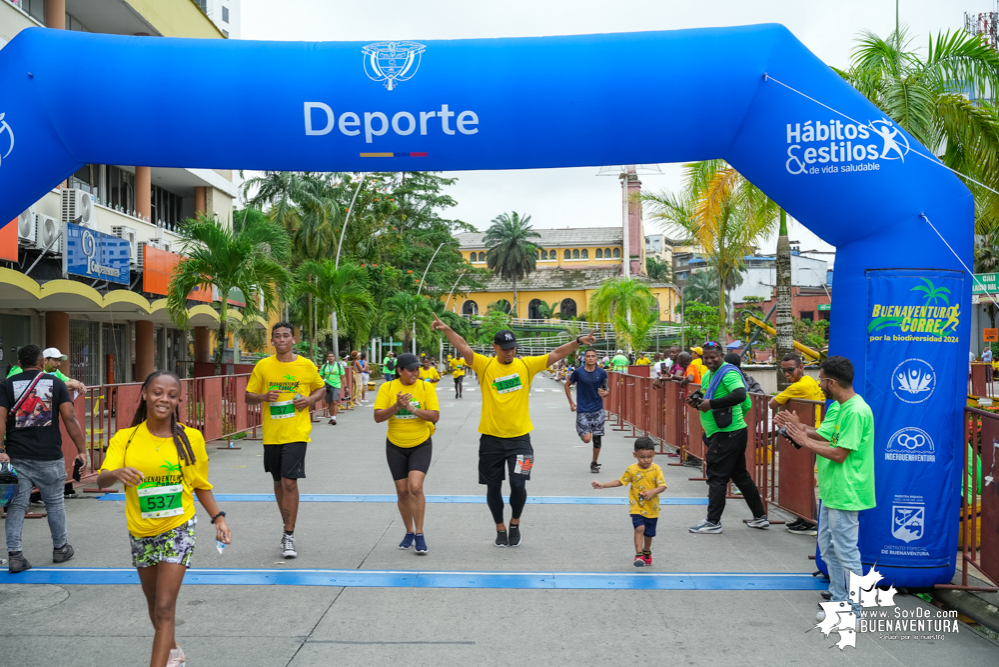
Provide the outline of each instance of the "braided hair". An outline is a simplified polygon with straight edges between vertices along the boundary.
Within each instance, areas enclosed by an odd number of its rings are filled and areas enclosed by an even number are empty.
[[[178,421],[179,406],[171,415],[171,430],[174,442],[183,465],[191,465],[195,463],[196,459],[184,428]],[[143,400],[140,392],[140,401],[131,425],[133,427],[137,427],[147,420],[148,416],[147,400]],[[142,391],[147,391],[152,381],[160,376],[168,376],[174,379],[180,386],[180,378],[172,372],[164,370],[160,370],[152,373],[148,376],[141,387]]]

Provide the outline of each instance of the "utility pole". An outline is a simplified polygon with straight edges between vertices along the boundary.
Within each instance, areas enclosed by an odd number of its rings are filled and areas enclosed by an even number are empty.
[[[790,246],[787,230],[787,216],[784,210],[780,208],[780,226],[777,244],[776,263],[776,349],[777,385],[778,391],[783,391],[791,384],[786,375],[779,371],[781,361],[784,355],[793,352],[793,328],[791,282],[791,259]]]

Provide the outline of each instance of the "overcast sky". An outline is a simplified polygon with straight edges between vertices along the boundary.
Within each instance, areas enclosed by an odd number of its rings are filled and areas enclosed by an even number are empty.
[[[242,37],[249,40],[338,41],[421,40],[537,36],[662,30],[781,22],[826,63],[839,67],[847,67],[855,36],[865,28],[886,37],[895,27],[896,0],[631,0],[622,3],[603,0],[379,0],[353,3],[319,0],[242,0]],[[448,172],[459,179],[450,192],[459,204],[450,214],[484,230],[495,216],[507,210],[530,215],[537,228],[621,225],[621,194],[617,178],[596,176],[597,168],[463,172]],[[964,12],[995,11],[995,0],[899,0],[901,22],[908,25],[916,46],[925,47],[929,33],[963,27]],[[663,175],[641,176],[645,189],[680,189],[681,165],[663,164]],[[805,249],[830,247],[795,222],[789,233]],[[646,234],[658,231],[653,223],[646,223]],[[775,240],[765,244],[764,251],[772,251]]]

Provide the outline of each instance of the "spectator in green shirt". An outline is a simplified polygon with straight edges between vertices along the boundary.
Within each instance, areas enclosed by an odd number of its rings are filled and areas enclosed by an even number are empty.
[[[765,529],[770,525],[757,487],[747,469],[746,458],[748,431],[745,416],[751,408],[751,401],[740,369],[723,361],[723,349],[716,341],[703,344],[703,360],[707,370],[700,380],[704,399],[699,402],[692,396],[688,401],[691,406],[700,411],[700,419],[708,446],[706,457],[706,469],[709,501],[706,519],[688,529],[691,533],[716,534],[722,532],[721,518],[726,502],[726,491],[730,480],[739,488],[754,517],[747,525],[753,528]]]
[[[326,401],[330,414],[329,425],[337,425],[336,419],[341,391],[341,383],[344,372],[344,367],[338,362],[334,352],[329,352],[326,357],[326,361],[319,370],[319,374],[325,383],[326,395]]]
[[[628,358],[624,354],[623,350],[619,349],[612,360],[613,370],[622,373],[626,372],[629,362]]]
[[[43,351],[43,367],[45,372],[53,375],[63,381],[70,391],[82,392],[87,388],[82,382],[69,378],[59,370],[61,363],[69,358],[60,352],[57,348],[48,348]]]
[[[874,454],[874,422],[872,410],[853,388],[854,369],[851,362],[843,356],[830,356],[820,366],[819,385],[826,397],[833,400],[818,429],[802,424],[795,413],[787,411],[778,412],[777,424],[785,427],[793,440],[815,453],[821,504],[819,512],[818,543],[822,558],[827,565],[830,582],[831,601],[848,601],[849,572],[863,576],[859,547],[859,512],[875,507]],[[859,605],[853,604],[855,612],[860,613]]]

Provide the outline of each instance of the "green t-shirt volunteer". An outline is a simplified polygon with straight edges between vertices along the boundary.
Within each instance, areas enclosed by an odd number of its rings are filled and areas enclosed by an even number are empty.
[[[627,357],[619,354],[612,358],[612,363],[614,371],[622,372],[628,367],[629,361]]]
[[[855,395],[843,403],[833,401],[816,433],[828,440],[831,447],[839,447],[851,450],[842,464],[823,457],[816,457],[820,499],[826,507],[839,510],[858,511],[872,508],[876,506],[874,479],[874,421],[872,411],[860,395]]]
[[[57,368],[55,371],[49,374],[53,375],[61,380],[65,383],[70,379]],[[14,365],[11,369],[7,376],[8,379],[14,375],[24,372],[23,371],[20,366]]]
[[[747,393],[747,398],[741,403],[732,406],[732,421],[729,426],[722,428],[717,427],[712,409],[700,414],[700,420],[705,434],[709,437],[717,432],[732,432],[747,428],[744,416],[750,412],[752,404]],[[738,389],[746,389],[741,373],[732,366],[727,364],[718,369],[725,372],[726,368],[733,369],[725,373],[714,395],[714,399],[721,399]],[[701,385],[705,393],[715,372],[709,370],[702,376]]]
[[[333,388],[341,388],[341,380],[345,373],[341,364],[338,361],[333,363],[325,363],[319,370],[320,376],[326,384]]]

